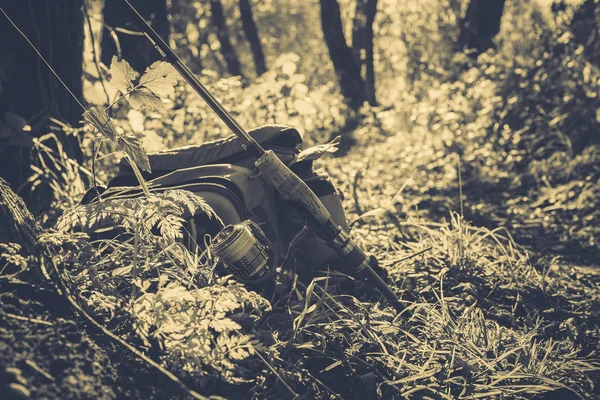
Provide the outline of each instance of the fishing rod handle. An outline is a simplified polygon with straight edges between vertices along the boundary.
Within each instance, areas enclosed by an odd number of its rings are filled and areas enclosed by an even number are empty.
[[[314,192],[309,188],[307,184],[285,165],[271,149],[256,160],[255,166],[262,176],[276,191],[282,198],[293,204],[312,227],[344,261],[349,266],[353,273],[357,273],[369,266],[369,257],[362,251],[339,225],[335,223],[329,211]]]
[[[300,213],[312,224],[315,231],[339,256],[343,264],[349,268],[351,274],[364,277],[379,290],[398,311],[403,311],[399,298],[372,268],[370,264],[378,262],[375,258],[366,254],[360,248],[340,226],[336,224],[327,209],[313,191],[270,150],[269,150],[256,160],[255,166],[262,176],[277,192],[282,198],[297,206]]]
[[[282,162],[272,150],[267,150],[263,155],[256,160],[255,165],[261,175],[284,199],[295,203],[299,203],[319,225],[323,225],[332,219],[330,213],[313,191],[292,171]]]

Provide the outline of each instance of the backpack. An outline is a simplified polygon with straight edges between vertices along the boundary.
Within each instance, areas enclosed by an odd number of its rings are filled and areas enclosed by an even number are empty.
[[[248,220],[258,225],[272,244],[282,260],[286,254],[288,247],[296,235],[304,227],[304,221],[254,170],[254,157],[244,149],[239,139],[233,135],[227,138],[194,146],[189,146],[148,154],[152,172],[142,174],[154,191],[177,189],[187,190],[203,197],[221,219],[224,225],[235,224]],[[313,161],[323,153],[309,151],[307,157],[299,157],[302,138],[296,129],[279,125],[267,125],[253,130],[248,133],[267,150],[271,150],[310,187],[326,206],[335,221],[348,232],[348,228],[340,196],[326,172],[313,170]],[[337,257],[325,242],[310,231],[296,244],[296,254],[303,266],[317,266],[331,262]],[[203,213],[191,216],[184,216],[192,227],[189,231],[191,236],[184,239],[187,246],[203,243],[205,235],[215,236],[222,227]],[[137,189],[138,183],[129,164],[123,159],[119,165],[119,174],[108,182],[108,192],[123,194],[123,189],[131,196],[141,195],[141,190]],[[95,201],[95,191],[91,190],[84,197],[83,204]],[[103,195],[104,201],[110,201],[112,197]]]

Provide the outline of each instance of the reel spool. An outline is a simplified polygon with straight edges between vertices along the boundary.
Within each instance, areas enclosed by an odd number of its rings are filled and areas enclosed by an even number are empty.
[[[233,225],[229,225],[222,229],[214,238],[212,243],[212,247],[214,251],[220,258],[226,269],[230,270],[236,279],[244,283],[253,284],[258,284],[267,281],[275,276],[278,258],[276,250],[272,243],[265,235],[258,225],[252,221],[248,220],[241,223]]]

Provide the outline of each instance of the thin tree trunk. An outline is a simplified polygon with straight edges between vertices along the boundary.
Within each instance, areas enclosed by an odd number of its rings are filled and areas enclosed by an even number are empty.
[[[220,50],[226,62],[229,73],[234,76],[243,76],[239,59],[232,44],[231,43],[221,0],[210,0],[211,10],[211,21],[216,31],[216,34],[220,43]]]
[[[575,41],[583,46],[585,57],[593,64],[597,66],[600,65],[600,30],[597,22],[598,4],[595,0],[587,0],[582,3],[574,14],[569,26],[574,36]]]
[[[361,76],[360,69],[351,49],[347,44],[343,31],[339,5],[337,0],[320,0],[321,8],[321,21],[324,38],[337,76],[341,91],[348,103],[353,109],[358,110],[367,99],[365,84]]]
[[[37,135],[47,132],[48,117],[52,117],[75,126],[79,124],[83,109],[54,75],[26,41],[8,21],[4,16],[0,16],[0,118],[4,120],[7,110],[31,122],[33,130],[30,134]],[[3,2],[2,7],[15,23],[31,41],[61,78],[72,93],[79,101],[83,102],[82,88],[83,38],[83,0],[23,0],[19,1]],[[19,188],[30,174],[30,154],[29,149],[6,144],[0,147],[0,174],[14,187]],[[82,156],[77,137],[57,133],[69,156],[81,161]]]
[[[103,30],[101,53],[101,60],[106,66],[110,66],[113,55],[119,55],[114,39],[111,35],[111,28],[117,36],[122,56],[136,71],[143,72],[147,66],[161,59],[160,55],[144,35],[132,34],[125,31],[137,33],[140,29],[129,18],[119,1],[111,0],[106,0],[104,8],[104,25],[110,27]],[[168,43],[170,30],[166,0],[128,0],[136,9],[150,24],[157,33]]]
[[[266,63],[257,27],[254,21],[250,0],[239,0],[239,5],[243,29],[252,51],[257,76],[261,75],[267,71]]]
[[[17,25],[28,37],[78,99],[82,100],[83,15],[82,8],[84,0],[22,0],[3,4],[4,9]],[[2,111],[10,110],[27,119],[44,111],[51,116],[74,125],[80,120],[82,109],[23,38],[3,16],[0,20],[0,36],[2,40],[2,57],[13,66],[7,71],[2,68],[5,79],[2,83],[5,92],[0,94]]]
[[[190,43],[187,32],[188,22],[190,13],[196,11],[193,7],[189,5],[187,0],[171,0],[171,4],[170,13],[172,25],[171,39],[175,44],[177,54],[184,59],[186,63],[194,72],[199,73],[204,68],[201,54],[203,43]],[[191,50],[194,45],[197,49],[197,55]]]
[[[505,0],[471,0],[468,6],[466,14],[460,24],[460,31],[457,46],[459,50],[470,49],[474,50],[474,55],[478,55],[493,47],[494,47],[493,39],[500,29],[500,24],[505,2]]]
[[[352,48],[355,58],[359,64],[361,69],[361,75],[365,82],[365,88],[367,96],[367,100],[372,106],[377,106],[375,87],[374,56],[374,39],[373,24],[377,9],[377,0],[357,0],[355,14],[353,22],[352,41]]]

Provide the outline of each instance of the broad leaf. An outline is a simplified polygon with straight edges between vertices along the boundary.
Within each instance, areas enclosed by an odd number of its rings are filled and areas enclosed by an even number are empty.
[[[114,89],[119,91],[124,94],[131,90],[134,86],[133,82],[139,75],[129,64],[126,60],[119,61],[116,56],[113,56],[110,67],[109,72],[111,76],[109,82]]]
[[[151,168],[148,157],[144,150],[142,148],[140,142],[138,138],[132,135],[128,135],[124,136],[119,136],[117,140],[120,149],[126,153],[129,157],[132,163],[134,163],[141,169],[148,172],[151,172]]]
[[[132,108],[136,110],[147,109],[161,111],[165,110],[164,104],[158,96],[150,90],[144,87],[140,87],[132,91],[127,98],[128,101]]]
[[[103,109],[99,108],[91,108],[84,112],[83,116],[85,121],[91,124],[107,138],[111,140],[115,140],[116,136],[115,130],[110,119],[109,115]]]
[[[162,61],[157,61],[147,68],[144,74],[140,79],[139,85],[148,89],[158,96],[161,97],[166,97],[174,92],[174,87],[177,83],[177,71],[168,62]]]

